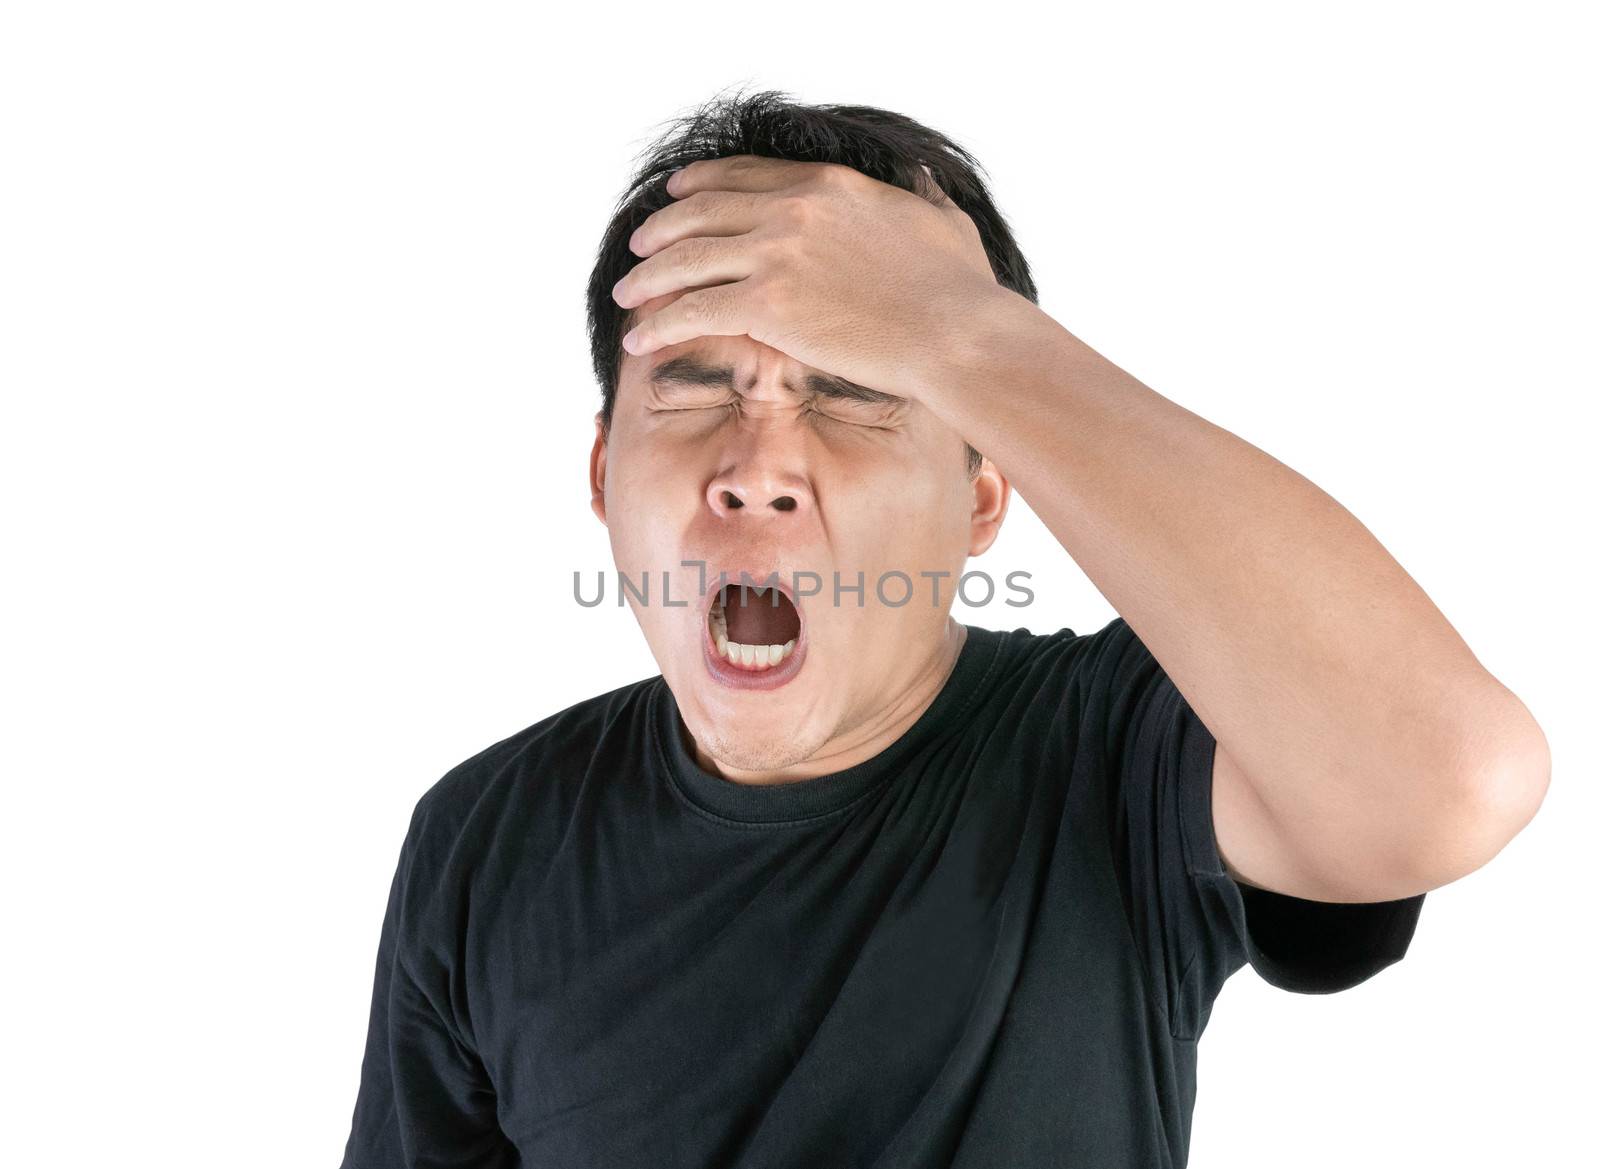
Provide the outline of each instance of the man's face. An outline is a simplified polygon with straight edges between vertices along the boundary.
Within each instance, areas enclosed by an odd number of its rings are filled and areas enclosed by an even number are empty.
[[[975,482],[967,473],[962,438],[918,403],[869,391],[868,401],[827,392],[816,371],[765,345],[740,337],[702,337],[639,357],[624,353],[609,437],[597,436],[591,466],[595,511],[607,525],[617,570],[638,588],[648,580],[648,603],[626,595],[695,743],[716,762],[747,772],[773,772],[812,759],[825,772],[827,757],[869,737],[899,698],[925,679],[943,641],[956,582],[968,555],[984,551],[999,530],[1008,493],[1003,480],[988,464]],[[740,584],[766,584],[774,572],[785,595],[758,594]],[[682,290],[645,303],[640,316],[671,303]],[[672,605],[663,604],[662,583],[669,574]]]

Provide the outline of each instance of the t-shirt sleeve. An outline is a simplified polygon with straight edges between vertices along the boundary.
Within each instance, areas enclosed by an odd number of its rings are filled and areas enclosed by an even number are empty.
[[[1158,994],[1176,1038],[1199,1038],[1223,982],[1247,961],[1268,984],[1299,993],[1329,993],[1352,987],[1405,956],[1426,895],[1373,903],[1321,903],[1240,884],[1228,875],[1219,855],[1212,814],[1212,768],[1216,746],[1214,737],[1126,621],[1118,617],[1079,646],[1081,741],[1106,784],[1103,809],[1124,904],[1153,993]]]
[[[461,1023],[460,980],[450,970],[457,947],[451,944],[446,883],[440,871],[445,851],[430,833],[426,796],[414,813],[392,882],[380,938],[367,1037],[353,1119],[341,1169],[395,1169],[418,1166],[484,1169],[516,1165],[516,1152],[498,1126],[496,1099],[490,1080]]]

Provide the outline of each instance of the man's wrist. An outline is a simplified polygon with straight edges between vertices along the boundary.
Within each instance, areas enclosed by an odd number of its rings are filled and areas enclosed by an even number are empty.
[[[911,394],[937,414],[959,415],[969,408],[973,398],[988,398],[1007,378],[1037,373],[1050,345],[1069,337],[1065,330],[1029,299],[996,283],[991,291],[958,310],[937,344],[928,347],[926,364],[916,375]]]

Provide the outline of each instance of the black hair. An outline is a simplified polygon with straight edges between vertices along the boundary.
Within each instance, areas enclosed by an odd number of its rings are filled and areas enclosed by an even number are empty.
[[[1026,261],[984,183],[981,166],[959,143],[904,115],[868,105],[800,104],[776,89],[747,94],[721,94],[668,123],[668,131],[646,149],[604,233],[586,293],[589,337],[594,370],[602,390],[602,427],[608,430],[614,408],[623,354],[621,338],[633,325],[633,311],[620,308],[610,290],[639,260],[627,245],[632,233],[650,214],[674,201],[664,185],[671,172],[693,161],[745,154],[802,161],[844,164],[884,182],[937,201],[938,193],[927,191],[921,167],[926,165],[944,196],[953,200],[974,221],[998,283],[1037,304],[1037,294]],[[969,445],[966,449],[968,476],[978,471],[983,456]]]

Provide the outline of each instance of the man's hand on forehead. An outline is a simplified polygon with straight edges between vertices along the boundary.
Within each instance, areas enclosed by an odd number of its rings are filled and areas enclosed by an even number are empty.
[[[651,214],[632,235],[629,248],[643,259],[612,289],[615,301],[629,309],[670,293],[683,292],[667,305],[643,316],[624,340],[626,351],[640,356],[699,337],[744,335],[846,381],[909,399],[933,381],[951,348],[965,344],[965,331],[1008,294],[996,281],[973,220],[940,192],[938,204],[844,166],[742,155],[693,162],[671,176],[666,188],[676,201]],[[926,166],[927,190],[938,191]]]

